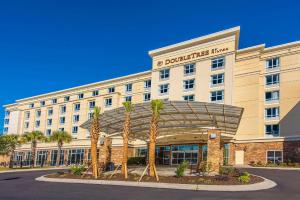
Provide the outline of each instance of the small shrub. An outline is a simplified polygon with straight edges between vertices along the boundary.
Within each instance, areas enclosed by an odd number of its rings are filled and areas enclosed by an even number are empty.
[[[187,161],[183,161],[177,168],[175,172],[177,177],[183,177],[184,173],[188,166],[188,162]]]
[[[146,158],[144,157],[130,157],[127,162],[128,165],[145,165],[146,163]]]
[[[72,174],[80,176],[81,174],[82,176],[82,172],[83,173],[85,169],[84,165],[72,165],[70,169],[72,173]]]
[[[263,166],[263,165],[261,161],[258,161],[256,165],[257,166]]]
[[[256,165],[255,161],[250,161],[249,165],[252,166],[256,166]]]
[[[200,172],[202,172],[205,176],[205,174],[209,174],[211,172],[212,164],[209,162],[203,161],[205,162],[201,162],[200,165],[200,170],[199,168]]]
[[[239,176],[238,179],[239,181],[243,183],[246,183],[250,182],[250,174],[247,172],[243,172],[245,173],[241,173],[243,174]]]
[[[220,167],[220,169],[219,174],[222,175],[232,175],[234,173],[235,169],[234,167]]]

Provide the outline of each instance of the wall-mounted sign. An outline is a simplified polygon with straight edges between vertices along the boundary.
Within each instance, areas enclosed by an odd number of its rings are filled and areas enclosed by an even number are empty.
[[[213,47],[215,48],[206,49],[185,54],[180,56],[168,58],[164,60],[160,60],[156,61],[156,66],[159,67],[171,65],[194,60],[205,57],[212,56],[229,52],[231,48],[227,47]]]
[[[214,133],[211,133],[210,135],[210,139],[214,139],[218,136]]]

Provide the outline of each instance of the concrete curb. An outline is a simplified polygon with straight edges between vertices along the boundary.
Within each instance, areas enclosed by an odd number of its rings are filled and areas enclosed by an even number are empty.
[[[35,179],[37,181],[51,182],[66,183],[75,183],[88,184],[111,185],[121,186],[142,187],[154,188],[173,189],[201,191],[229,191],[233,192],[244,191],[251,191],[264,190],[272,188],[278,185],[274,182],[270,180],[263,177],[264,181],[260,183],[258,183],[247,185],[206,185],[183,184],[164,183],[142,182],[117,181],[97,180],[88,180],[78,179],[56,178],[48,178],[44,176],[42,176]]]
[[[236,168],[245,169],[247,169],[245,168],[250,169],[267,169],[282,170],[300,170],[300,168],[286,167],[259,167],[247,166],[241,167],[243,166],[240,166]]]
[[[69,167],[60,167],[58,168],[45,168],[29,169],[20,169],[12,170],[0,171],[0,174],[3,173],[20,172],[24,172],[39,171],[54,170],[60,170],[69,169]]]

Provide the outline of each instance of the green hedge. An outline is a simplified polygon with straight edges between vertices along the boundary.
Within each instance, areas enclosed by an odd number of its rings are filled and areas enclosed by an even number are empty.
[[[144,157],[130,157],[127,162],[128,165],[145,165],[146,163],[146,158]]]

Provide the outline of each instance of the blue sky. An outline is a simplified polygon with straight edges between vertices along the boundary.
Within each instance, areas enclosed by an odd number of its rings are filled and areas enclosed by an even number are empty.
[[[144,1],[139,0],[117,1],[112,0],[106,1],[75,1],[52,0],[34,1],[0,1],[0,68],[1,72],[0,85],[0,105],[12,103],[17,99],[49,92],[147,70],[151,69],[151,62],[147,51],[171,44],[236,26],[241,26],[240,48],[263,43],[269,46],[300,40],[299,11],[300,3],[296,1],[279,1],[232,1],[228,0],[222,1],[178,1],[158,0]],[[3,108],[0,112],[0,133],[3,126]]]

